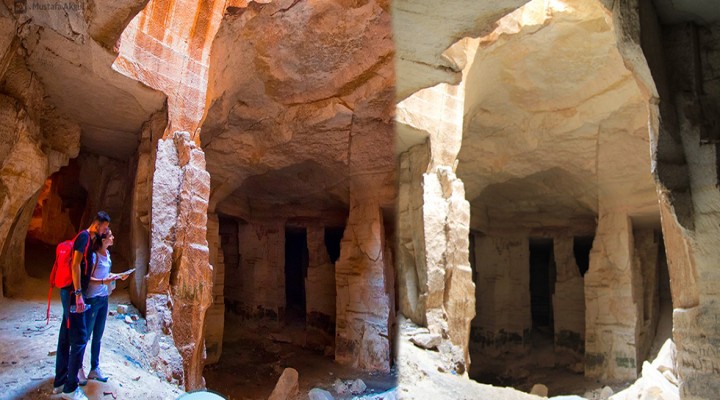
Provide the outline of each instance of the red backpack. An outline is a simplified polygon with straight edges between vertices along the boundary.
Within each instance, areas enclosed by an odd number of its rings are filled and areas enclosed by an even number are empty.
[[[72,265],[74,242],[79,236],[84,231],[80,231],[74,239],[64,241],[57,245],[56,250],[56,258],[50,276],[50,286],[48,296],[46,323],[49,324],[50,310],[50,302],[53,287],[62,288],[72,284]],[[85,272],[87,275],[87,251],[91,242],[88,238],[88,242],[84,251],[83,255],[85,262]]]

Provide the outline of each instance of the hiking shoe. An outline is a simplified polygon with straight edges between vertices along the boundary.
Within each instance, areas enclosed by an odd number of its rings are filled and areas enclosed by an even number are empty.
[[[53,387],[52,394],[55,395],[62,393],[64,386],[65,385],[59,385],[61,386]]]
[[[98,381],[104,382],[108,382],[108,377],[104,376],[99,368],[90,371],[89,376],[88,374],[88,379],[94,379]]]
[[[87,396],[85,394],[80,387],[77,387],[75,391],[71,393],[67,393],[63,392],[61,395],[62,400],[63,399],[70,400],[89,400]]]
[[[84,368],[80,368],[78,371],[78,385],[80,386],[84,386],[87,384],[88,380],[88,379],[84,371]]]

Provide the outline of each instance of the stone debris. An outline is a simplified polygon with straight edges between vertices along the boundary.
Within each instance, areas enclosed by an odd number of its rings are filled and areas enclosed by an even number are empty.
[[[610,398],[614,393],[613,389],[608,386],[606,386],[601,390],[600,395],[601,400],[606,400]]]
[[[363,393],[367,388],[366,384],[361,379],[351,380],[345,380],[337,379],[333,385],[333,388],[337,394],[342,395],[358,395]]]
[[[430,350],[435,349],[441,344],[442,338],[439,334],[423,333],[413,336],[411,336],[410,341],[418,347]]]
[[[671,371],[674,376],[674,368],[676,356],[676,350],[675,346],[672,340],[667,340],[663,345],[658,353],[657,357],[652,361],[651,365],[660,372],[663,373],[667,371]]]
[[[287,400],[296,398],[299,394],[298,378],[299,376],[297,370],[290,368],[286,368],[283,372],[278,381],[268,400]]]
[[[370,394],[362,396],[355,396],[351,399],[356,400],[396,400],[399,398],[397,388],[395,388],[388,391],[382,393],[376,394]]]
[[[132,325],[134,321],[133,320],[130,316],[125,316],[124,320],[125,322],[126,323]]]
[[[676,375],[674,368],[672,367],[675,353],[675,346],[671,339],[668,339],[662,347],[656,359],[651,363],[647,361],[643,363],[641,377],[632,385],[628,388],[616,394],[609,397],[609,400],[635,400],[639,399],[674,400],[679,400],[680,398]]]
[[[546,385],[540,384],[534,384],[530,392],[530,394],[532,394],[543,397],[548,397],[548,389]]]
[[[118,314],[127,314],[128,310],[128,306],[123,304],[119,305],[118,305],[116,310]]]

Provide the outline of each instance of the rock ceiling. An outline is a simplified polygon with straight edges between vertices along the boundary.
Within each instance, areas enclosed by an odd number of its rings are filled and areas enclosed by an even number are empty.
[[[477,220],[526,221],[531,227],[546,224],[573,225],[579,219],[594,220],[600,203],[605,207],[624,206],[631,213],[657,213],[657,203],[650,171],[650,151],[645,100],[619,54],[608,15],[599,4],[579,1],[548,3],[534,1],[500,21],[498,30],[475,42],[479,46],[465,77],[465,111],[463,141],[459,156],[458,176],[463,180]]]
[[[230,8],[222,22],[211,51],[208,96],[208,112],[202,128],[201,141],[207,154],[207,167],[212,177],[211,208],[223,201],[276,211],[283,207],[302,204],[317,210],[347,208],[351,177],[376,174],[385,175],[393,172],[392,145],[393,141],[392,120],[394,91],[393,46],[387,5],[372,1],[344,2],[325,1],[303,2],[280,1],[268,4],[251,3],[247,8]],[[389,203],[393,201],[392,194],[383,200]]]
[[[26,14],[10,14],[9,8],[2,13],[3,26],[15,26],[22,38],[20,56],[24,56],[28,68],[37,74],[43,85],[47,101],[55,107],[60,114],[79,123],[82,129],[81,144],[90,152],[124,160],[134,154],[138,144],[140,128],[152,113],[162,108],[166,97],[132,79],[113,71],[111,67],[116,55],[112,49],[129,19],[143,7],[146,2],[139,0],[118,6],[115,1],[104,0],[94,2],[86,7],[66,11],[29,9]]]

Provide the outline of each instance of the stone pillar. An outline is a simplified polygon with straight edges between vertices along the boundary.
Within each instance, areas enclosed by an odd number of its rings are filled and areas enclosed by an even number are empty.
[[[427,133],[428,139],[424,144],[414,146],[401,156],[400,166],[399,213],[398,236],[399,244],[400,306],[402,311],[417,324],[427,326],[431,332],[441,335],[443,340],[439,348],[444,368],[462,374],[468,369],[470,361],[468,345],[470,336],[470,323],[475,314],[475,288],[469,263],[469,247],[470,205],[465,199],[464,184],[455,174],[456,160],[462,141],[465,90],[463,85],[441,84],[421,90],[399,103],[396,108],[396,121],[411,128],[413,132]]]
[[[655,337],[660,315],[659,281],[659,264],[658,255],[659,249],[658,236],[653,228],[634,229],[635,257],[637,261],[638,282],[641,286],[638,291],[639,307],[639,325],[638,356],[640,361],[646,360]]]
[[[210,178],[205,168],[204,152],[193,143],[187,132],[176,132],[172,137],[159,141],[153,183],[152,210],[151,251],[147,288],[147,321],[149,329],[157,333],[164,333],[175,346],[161,350],[161,360],[156,367],[165,371],[169,379],[176,379],[188,390],[198,389],[204,386],[202,375],[205,354],[203,333],[205,314],[212,301],[212,268],[209,262],[209,253],[207,241],[207,211],[210,186]]]
[[[630,218],[622,212],[605,212],[601,211],[596,234],[590,256],[590,265],[585,277],[585,299],[586,309],[585,346],[586,354],[585,375],[606,382],[616,382],[637,379],[638,363],[639,307],[638,290],[640,283],[636,281],[634,255],[633,232]]]
[[[398,280],[400,311],[419,325],[427,326],[431,332],[441,335],[444,339],[439,348],[446,368],[463,374],[469,365],[470,322],[475,315],[475,287],[469,262],[469,239],[470,207],[465,198],[464,186],[449,167],[438,167],[432,172],[427,172],[429,152],[426,145],[418,145],[401,155],[398,222]]]
[[[205,322],[205,344],[207,355],[205,364],[212,364],[218,362],[222,351],[225,315],[224,290],[225,271],[223,250],[222,249],[219,231],[219,220],[217,214],[209,213],[208,218],[207,238],[209,251],[209,258],[210,262],[213,267],[213,283],[212,304],[206,313]]]
[[[306,290],[306,306],[307,330],[313,333],[308,338],[308,344],[322,348],[328,345],[332,345],[334,341],[335,329],[336,302],[335,265],[331,263],[324,239],[324,227],[317,225],[308,225],[307,230],[307,243],[309,262],[305,284]]]
[[[265,318],[281,321],[284,317],[286,303],[285,292],[285,236],[284,221],[273,221],[269,222],[253,222],[239,226],[239,242],[241,259],[239,275],[233,277],[233,287],[242,287],[242,292],[232,294],[233,300],[241,304],[242,313],[251,318]],[[232,297],[228,291],[228,298]]]
[[[478,342],[483,355],[493,357],[508,352],[522,353],[525,349],[525,338],[532,326],[530,291],[529,252],[529,243],[527,237],[507,237],[475,236],[477,298],[476,304],[477,316],[473,321],[473,341]]]
[[[130,265],[137,270],[130,278],[130,297],[133,304],[142,312],[146,313],[145,301],[147,293],[147,287],[146,282],[150,257],[150,245],[151,213],[153,181],[153,176],[158,139],[164,131],[167,121],[167,114],[165,109],[156,113],[143,125],[140,144],[135,157],[135,174],[131,197],[130,226],[131,243],[130,258]]]
[[[337,288],[337,314],[335,358],[338,362],[368,371],[388,371],[390,367],[390,294],[394,288],[388,286],[388,282],[385,274],[384,255],[385,241],[382,213],[377,201],[370,200],[358,201],[351,192],[350,212],[341,245],[341,253],[336,265],[335,277]]]
[[[553,251],[557,272],[556,276],[555,291],[552,298],[554,321],[554,336],[555,352],[571,355],[578,363],[584,359],[585,339],[585,307],[584,282],[575,259],[573,250],[574,240],[572,236],[558,236],[553,239]]]
[[[425,312],[426,286],[421,286],[420,276],[426,277],[424,260],[423,221],[422,209],[423,199],[423,193],[422,180],[429,161],[429,150],[427,145],[417,145],[400,156],[398,200],[397,227],[397,254],[398,296],[400,313],[420,325],[426,325]]]

